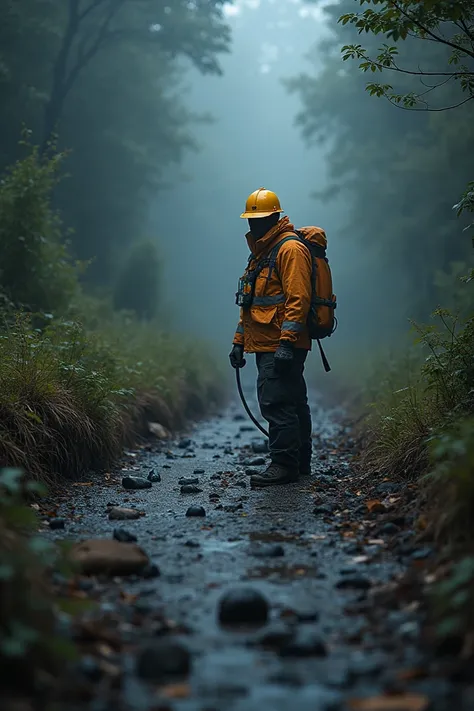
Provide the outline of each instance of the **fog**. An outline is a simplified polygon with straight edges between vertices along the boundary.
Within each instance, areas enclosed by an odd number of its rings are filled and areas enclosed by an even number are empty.
[[[176,182],[164,199],[160,196],[154,210],[160,231],[160,242],[166,264],[164,289],[176,326],[184,331],[195,333],[225,348],[231,344],[239,312],[234,302],[237,281],[244,269],[248,256],[248,247],[244,236],[248,229],[247,221],[240,219],[248,194],[263,186],[278,193],[284,210],[296,226],[319,224],[327,230],[330,243],[329,252],[337,281],[338,267],[344,248],[336,229],[339,219],[332,206],[328,207],[313,198],[312,193],[323,188],[327,181],[323,149],[306,147],[295,124],[296,116],[300,108],[297,97],[289,95],[283,80],[299,73],[311,46],[328,31],[318,10],[306,8],[301,2],[263,0],[259,2],[249,0],[236,3],[236,14],[228,14],[233,36],[232,52],[222,60],[223,77],[211,78],[192,73],[188,80],[187,103],[197,113],[210,112],[214,122],[194,130],[201,150],[195,154],[188,154],[175,178]]]

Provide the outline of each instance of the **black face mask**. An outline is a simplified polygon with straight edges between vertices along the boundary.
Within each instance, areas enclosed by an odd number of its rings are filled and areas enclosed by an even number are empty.
[[[278,222],[280,218],[280,213],[274,213],[268,217],[262,218],[252,218],[248,219],[249,228],[252,235],[256,240],[263,238]]]

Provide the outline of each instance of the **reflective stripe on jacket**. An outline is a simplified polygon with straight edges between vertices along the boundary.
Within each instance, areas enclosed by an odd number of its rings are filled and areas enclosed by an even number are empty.
[[[243,344],[245,352],[261,352],[276,351],[281,339],[289,341],[297,348],[310,349],[311,343],[306,325],[312,290],[311,280],[312,268],[311,256],[308,249],[296,239],[284,242],[279,249],[276,260],[276,267],[269,276],[269,266],[265,266],[256,279],[253,303],[250,309],[242,309],[234,340],[234,344]],[[246,271],[254,269],[259,261],[269,256],[273,248],[286,237],[294,233],[294,227],[286,216],[261,239],[256,241],[249,232],[246,236],[253,258]]]

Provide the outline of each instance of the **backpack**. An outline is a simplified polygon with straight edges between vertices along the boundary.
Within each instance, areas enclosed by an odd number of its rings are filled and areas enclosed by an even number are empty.
[[[327,242],[326,234],[322,228],[312,226],[301,228],[283,238],[272,250],[269,257],[269,277],[273,268],[279,277],[276,262],[279,249],[285,242],[296,239],[307,247],[312,257],[312,294],[307,324],[310,339],[317,340],[325,370],[329,371],[330,367],[321,345],[320,340],[332,335],[337,328],[337,320],[334,313],[337,305],[336,297],[333,293],[332,274],[326,254]]]

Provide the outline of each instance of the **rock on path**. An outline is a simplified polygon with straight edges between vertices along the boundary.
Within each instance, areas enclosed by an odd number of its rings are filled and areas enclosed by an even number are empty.
[[[419,649],[419,613],[390,594],[392,580],[403,573],[405,561],[391,553],[389,542],[398,534],[394,527],[381,528],[380,513],[370,513],[352,478],[351,466],[352,448],[344,448],[343,430],[335,416],[314,404],[314,475],[291,485],[250,492],[241,486],[247,465],[262,466],[265,451],[254,428],[242,423],[240,406],[232,406],[227,414],[196,427],[189,437],[130,454],[121,471],[107,480],[97,477],[93,487],[74,489],[74,501],[67,491],[57,513],[66,521],[66,531],[47,531],[45,535],[76,540],[104,538],[137,557],[136,567],[146,562],[158,577],[131,574],[109,582],[94,578],[81,582],[84,590],[95,591],[123,642],[108,664],[120,669],[121,683],[113,687],[113,708],[122,711],[165,709],[172,711],[361,711],[393,709],[393,694],[398,695],[399,711],[465,711],[466,690],[437,674],[435,661]],[[148,490],[125,490],[121,483],[123,475],[146,478],[151,470],[162,473]],[[126,532],[117,533],[117,519],[126,519]],[[120,568],[120,548],[114,548],[117,576]],[[182,458],[192,443],[195,458]],[[103,681],[97,689],[98,697],[105,694]],[[186,495],[180,494],[182,485],[191,487]],[[388,486],[378,498],[392,495]]]

